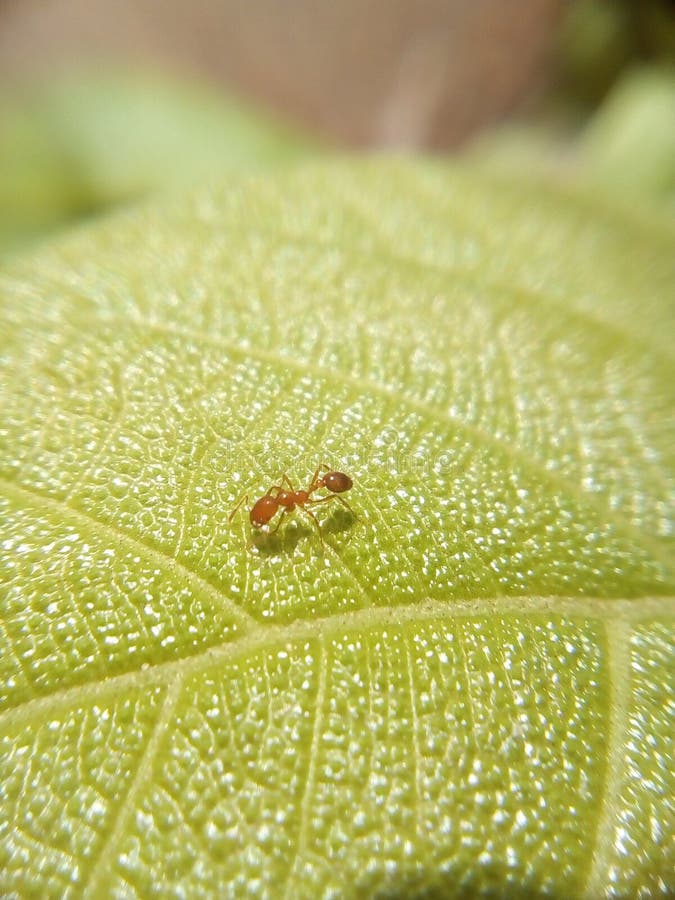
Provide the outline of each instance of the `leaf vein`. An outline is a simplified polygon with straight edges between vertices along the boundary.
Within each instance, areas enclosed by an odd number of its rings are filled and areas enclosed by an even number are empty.
[[[172,721],[176,706],[182,690],[183,678],[178,672],[168,688],[153,729],[139,762],[135,776],[115,818],[114,823],[98,857],[92,868],[89,878],[83,889],[83,896],[88,897],[95,897],[99,895],[98,889],[102,880],[109,881],[112,867],[116,859],[116,852],[123,837],[127,820],[143,789],[150,780],[153,764],[163,737]]]
[[[319,679],[315,703],[316,711],[313,725],[311,742],[308,752],[309,756],[306,780],[300,807],[300,821],[294,857],[288,869],[288,879],[284,893],[284,898],[291,898],[296,866],[301,860],[306,851],[312,795],[316,778],[316,770],[323,723],[324,707],[327,694],[328,670],[327,651],[324,641],[320,638],[318,646],[317,670]]]
[[[421,805],[424,798],[421,783],[420,773],[421,757],[419,742],[420,732],[418,715],[415,697],[416,693],[414,683],[413,666],[410,642],[406,641],[405,646],[412,721],[411,737],[412,743],[412,752],[414,771],[414,787],[415,793],[414,802],[415,832],[417,839],[421,837],[420,817],[421,811]]]
[[[620,619],[626,622],[647,621],[656,617],[675,619],[675,597],[666,595],[628,599],[587,597],[501,597],[446,601],[434,600],[406,606],[386,605],[278,625],[266,623],[243,633],[238,639],[211,646],[189,656],[147,665],[143,668],[56,690],[50,694],[25,700],[0,713],[0,729],[14,722],[27,722],[48,715],[51,710],[96,700],[103,696],[116,696],[123,688],[137,689],[168,683],[178,671],[185,676],[198,674],[218,664],[229,663],[250,653],[312,639],[406,624],[422,624],[440,619],[461,621],[478,616],[549,616],[602,621]]]
[[[587,882],[581,895],[589,900],[601,896],[608,881],[608,867],[610,862],[616,819],[616,809],[626,765],[624,750],[628,725],[628,707],[631,694],[630,649],[631,626],[624,621],[610,619],[605,624],[608,648],[607,656],[609,669],[609,706],[607,746],[607,766],[604,784],[599,802],[594,849],[590,859]]]
[[[353,194],[348,202],[345,193],[342,197],[342,203],[346,207],[365,224],[377,242],[379,254],[387,260],[423,271],[431,269],[448,275],[459,276],[480,277],[481,284],[531,301],[533,297],[540,308],[542,303],[548,308],[569,317],[571,308],[575,317],[581,319],[584,323],[601,329],[605,332],[610,331],[632,347],[638,341],[651,352],[668,360],[659,336],[649,339],[642,332],[638,335],[619,326],[615,318],[600,316],[578,306],[573,296],[544,294],[528,285],[524,286],[517,283],[505,283],[490,279],[481,269],[464,266],[460,267],[448,264],[439,259],[418,259],[413,256],[395,251],[391,245],[391,238],[383,232],[380,224],[372,215],[370,211],[365,209],[357,196]],[[484,256],[488,256],[493,252],[485,232],[482,237]],[[463,234],[481,234],[473,223],[462,231]],[[373,247],[368,247],[369,256],[373,256]]]
[[[38,490],[34,487],[12,481],[0,476],[0,485],[5,493],[14,499],[20,498],[24,501],[28,498],[33,501],[39,500],[41,505],[75,520],[86,522],[87,526],[129,545],[165,568],[173,569],[177,574],[221,607],[226,608],[239,625],[252,625],[256,620],[252,616],[243,610],[232,600],[224,594],[220,588],[212,584],[203,577],[174,558],[114,525],[97,519],[89,513],[71,506],[63,501]]]

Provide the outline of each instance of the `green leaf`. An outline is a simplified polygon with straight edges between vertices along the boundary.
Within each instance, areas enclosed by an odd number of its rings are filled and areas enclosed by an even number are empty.
[[[428,162],[326,162],[289,172],[238,180],[81,229],[7,272],[0,282],[3,346],[1,390],[0,893],[22,896],[518,896],[656,896],[674,892],[672,818],[673,592],[673,261],[672,236],[642,213],[630,220],[588,197]],[[244,491],[256,499],[284,472],[301,486],[321,461],[353,476],[352,516],[336,503],[317,508],[326,552],[310,520],[298,512],[274,535],[252,540],[247,515],[227,517]]]

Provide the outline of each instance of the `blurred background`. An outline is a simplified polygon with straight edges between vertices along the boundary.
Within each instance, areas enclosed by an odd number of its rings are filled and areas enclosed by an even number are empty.
[[[560,178],[593,180],[629,197],[640,195],[675,208],[675,3],[671,0],[389,0],[53,0],[0,0],[0,256],[22,249],[61,226],[148,195],[215,175],[218,171],[284,164],[318,153],[372,150],[469,155],[482,165],[540,171]]]

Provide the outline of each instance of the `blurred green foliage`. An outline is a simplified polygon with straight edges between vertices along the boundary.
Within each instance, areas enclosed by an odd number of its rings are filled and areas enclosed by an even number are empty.
[[[206,86],[161,75],[123,72],[101,74],[90,71],[61,76],[54,81],[0,97],[0,255],[30,242],[63,224],[173,186],[187,185],[228,169],[253,168],[295,159],[307,153],[313,146],[310,140],[262,114]]]
[[[570,7],[561,30],[560,41],[560,88],[566,98],[594,107],[604,98],[626,69],[653,62],[673,60],[675,56],[675,17],[671,0],[575,0]]]
[[[585,170],[586,177],[611,190],[617,190],[628,195],[675,203],[675,68],[652,66],[629,72],[618,83],[596,116],[592,118],[580,141],[580,158]]]
[[[571,4],[560,34],[557,80],[526,117],[508,121],[492,132],[480,136],[470,147],[472,157],[492,169],[520,172],[565,183],[581,184],[624,206],[634,206],[637,200],[670,216],[675,202],[675,17],[671,3],[661,0],[579,0]]]

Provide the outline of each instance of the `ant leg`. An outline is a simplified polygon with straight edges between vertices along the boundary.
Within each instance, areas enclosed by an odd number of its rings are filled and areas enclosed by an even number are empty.
[[[272,535],[276,533],[285,517],[289,511],[286,507],[282,512],[280,517],[275,527],[271,531],[267,532],[268,535]]]
[[[336,501],[342,504],[352,515],[355,519],[357,517],[352,508],[344,498],[336,494],[332,494],[329,496],[318,499],[311,499],[306,502],[313,505],[327,502]]]
[[[317,479],[321,471],[331,471],[330,467],[324,463],[320,463],[317,467],[314,473],[310,482],[310,486],[306,492],[311,493],[319,487]]]
[[[266,496],[272,496],[276,497],[281,492],[286,492],[286,487],[282,484],[273,484],[269,489]],[[294,493],[295,489],[292,483],[285,473],[280,476],[281,482],[285,481],[289,488],[290,488]],[[274,494],[271,492],[275,492]]]
[[[342,497],[335,495],[335,499],[343,505],[351,514],[355,518],[357,518],[356,514],[353,509],[347,501]]]
[[[320,525],[313,513],[304,507],[298,507],[302,509],[305,514],[311,518],[315,525],[317,529],[321,543],[322,551],[323,553],[325,550],[325,546],[323,537]]]
[[[244,502],[248,502],[248,495],[244,494],[231,512],[228,517],[228,521],[231,523],[236,513]]]
[[[316,469],[311,479],[310,484],[310,485],[314,485],[320,472],[324,465],[320,464]]]

